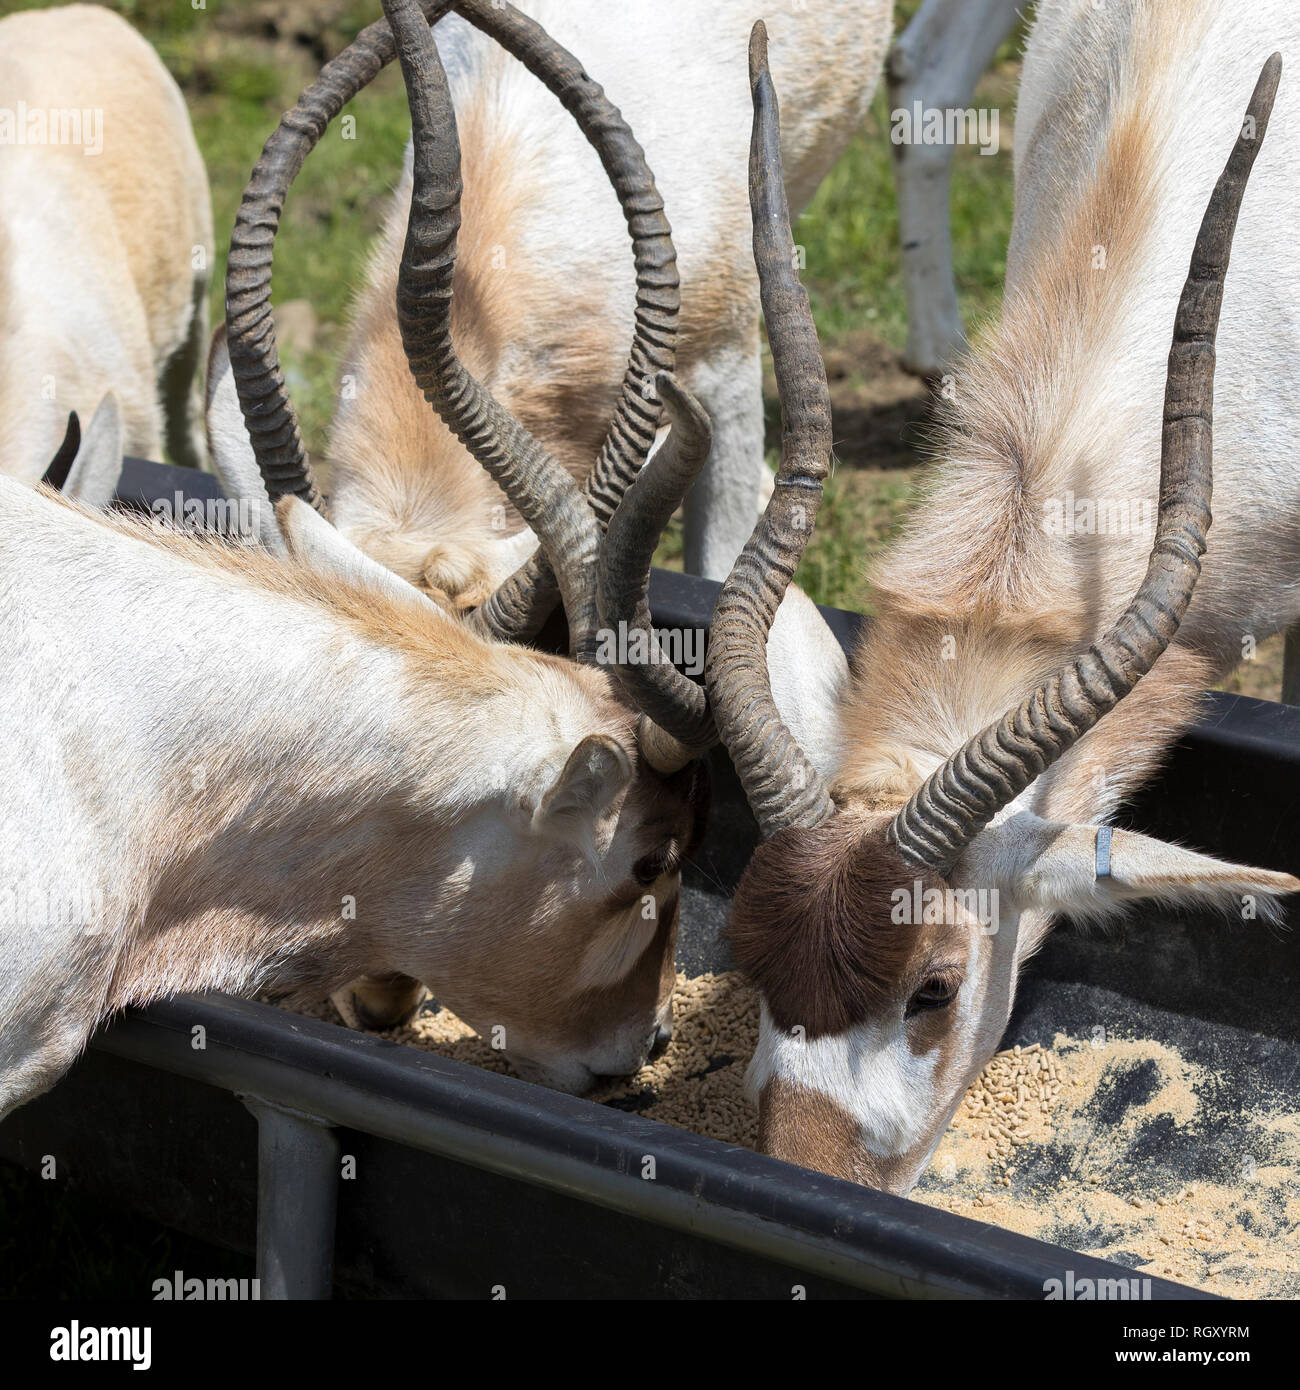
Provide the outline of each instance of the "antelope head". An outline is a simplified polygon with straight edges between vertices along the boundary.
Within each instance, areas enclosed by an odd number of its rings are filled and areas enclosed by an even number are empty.
[[[646,601],[650,561],[659,533],[704,463],[710,444],[709,419],[671,375],[677,311],[676,257],[653,179],[627,127],[577,61],[508,4],[457,4],[558,93],[597,147],[627,214],[638,267],[637,325],[623,396],[585,490],[461,364],[451,337],[451,301],[460,197],[459,144],[447,81],[428,22],[448,5],[384,0],[386,21],[373,25],[332,61],[267,143],[243,197],[228,262],[226,334],[218,332],[209,366],[208,426],[213,458],[228,486],[275,501],[275,523],[259,530],[264,544],[435,613],[463,634],[466,628],[406,581],[363,554],[327,522],[277,358],[269,298],[274,231],[289,183],[330,117],[395,55],[400,59],[412,116],[413,196],[397,289],[398,316],[410,371],[431,404],[538,534],[543,558],[512,575],[466,622],[487,663],[535,676],[532,698],[544,704],[560,755],[548,761],[521,747],[508,770],[512,814],[494,822],[486,858],[444,862],[427,876],[430,905],[469,898],[485,932],[465,945],[466,971],[479,979],[473,997],[438,993],[479,1031],[504,1023],[507,1055],[527,1077],[570,1091],[586,1090],[595,1076],[634,1071],[670,1026],[680,867],[703,826],[708,783],[698,756],[716,740],[703,690],[658,656]],[[360,1022],[391,1024],[418,1000],[418,980],[438,982],[419,939],[370,966],[383,972],[351,987],[351,1005]],[[494,640],[533,633],[559,595],[569,625],[571,662]],[[650,662],[603,666],[601,632],[639,629]],[[662,447],[642,466],[658,427],[662,402],[672,427]]]
[[[1210,520],[1213,347],[1233,229],[1253,159],[1263,138],[1280,70],[1277,56],[1267,62],[1250,103],[1250,116],[1206,210],[1177,314],[1168,368],[1162,446],[1159,525],[1145,577],[1125,612],[1106,634],[952,755],[907,798],[832,783],[807,759],[772,701],[764,646],[774,613],[812,530],[832,447],[829,397],[807,297],[797,279],[781,173],[778,116],[761,24],[750,48],[754,119],[750,174],[755,250],[783,413],[783,456],[771,502],[719,595],[705,679],[714,716],[764,836],[736,893],[731,930],[735,957],[762,997],[761,1038],[748,1078],[760,1102],[760,1141],[766,1152],[845,1178],[905,1194],[918,1178],[969,1084],[996,1049],[1010,1015],[1018,968],[1040,941],[1054,913],[1101,916],[1137,899],[1227,906],[1246,893],[1270,901],[1300,887],[1291,876],[1224,863],[1132,833],[1040,820],[1017,801],[1033,782],[1122,700],[1169,645],[1191,600]]]

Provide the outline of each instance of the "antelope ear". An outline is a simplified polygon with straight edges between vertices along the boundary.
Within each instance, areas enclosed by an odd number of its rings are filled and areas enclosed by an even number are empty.
[[[580,741],[569,756],[561,772],[543,794],[532,816],[532,828],[537,832],[561,838],[582,839],[589,835],[595,821],[618,793],[628,785],[632,776],[632,766],[627,754],[615,740],[606,735],[589,735]]]
[[[1183,907],[1202,906],[1235,913],[1249,919],[1277,917],[1281,908],[1275,899],[1300,890],[1300,880],[1289,874],[1230,863],[1130,831],[1110,830],[1096,826],[1057,824],[1024,814],[1012,817],[991,832],[1002,841],[1000,888],[1017,906],[1101,917],[1125,903],[1147,900]]]
[[[285,496],[277,503],[274,511],[277,527],[289,554],[318,573],[336,575],[350,582],[376,590],[399,602],[413,604],[455,625],[457,621],[440,606],[413,586],[368,556],[344,536],[312,507],[297,496]]]
[[[214,330],[208,355],[205,406],[205,427],[210,458],[227,498],[248,505],[259,542],[277,554],[286,555],[286,544],[277,526],[274,511],[261,476],[240,408],[227,346],[226,327],[223,322]]]
[[[767,660],[773,698],[780,714],[813,766],[828,779],[835,777],[840,758],[840,698],[849,683],[849,672],[846,654],[819,609],[804,592],[791,583],[781,601],[767,639]]]
[[[125,433],[120,407],[116,395],[109,390],[100,402],[82,439],[62,489],[66,495],[90,507],[104,509],[112,501],[121,475]]]
[[[539,549],[537,537],[528,527],[507,538],[490,542],[487,548],[487,563],[494,585],[500,584],[531,558]]]

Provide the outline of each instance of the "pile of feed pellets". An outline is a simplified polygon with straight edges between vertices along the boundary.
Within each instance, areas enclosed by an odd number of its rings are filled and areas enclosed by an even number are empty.
[[[1219,1169],[1210,1180],[1188,1183],[1161,1168],[1158,1152],[1139,1162],[1132,1155],[1150,1151],[1150,1133],[1191,1132],[1204,1121],[1200,1094],[1208,1078],[1173,1049],[1151,1040],[1107,1038],[1103,1046],[1057,1033],[1052,1039],[999,1052],[971,1086],[912,1197],[921,1202],[1125,1265],[1137,1275],[1156,1275],[1239,1298],[1300,1297],[1300,1115],[1282,1108],[1246,1117],[1254,1153],[1231,1159],[1231,1181]],[[736,1145],[754,1147],[758,1116],[744,1094],[744,1073],[758,1036],[757,997],[738,973],[679,975],[674,1000],[674,1037],[664,1054],[628,1079],[611,1084],[591,1099]],[[382,1034],[388,1039],[496,1071],[509,1072],[505,1059],[450,1012],[431,1001],[410,1025]],[[1138,1073],[1144,1086],[1115,1113],[1114,1094]],[[327,1002],[306,1012],[339,1021]]]

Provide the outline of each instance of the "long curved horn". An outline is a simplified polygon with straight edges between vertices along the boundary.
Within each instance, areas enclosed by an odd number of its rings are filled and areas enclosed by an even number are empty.
[[[648,605],[648,580],[654,550],[665,526],[703,467],[711,446],[711,425],[702,407],[669,373],[660,373],[656,385],[672,427],[668,439],[631,482],[611,517],[601,547],[598,568],[598,608],[602,631],[617,634],[639,633],[649,658],[644,662],[616,664],[617,676],[642,715],[638,742],[646,759],[661,772],[673,772],[714,745],[717,735],[704,689],[676,669],[659,648]]]
[[[769,837],[787,826],[813,826],[834,811],[828,784],[808,760],[781,717],[772,696],[766,658],[766,639],[778,608],[813,530],[832,449],[829,391],[807,294],[797,277],[780,151],[779,109],[767,62],[767,33],[761,20],[750,33],[749,62],[754,114],[749,173],[754,252],[783,418],[782,458],[771,500],[720,592],[713,619],[705,679],[714,716],[763,834]]]
[[[1247,110],[1247,118],[1205,212],[1178,307],[1168,365],[1162,434],[1159,521],[1146,575],[1123,615],[1097,643],[1053,674],[1017,708],[970,740],[925,782],[891,823],[890,837],[911,862],[945,873],[984,826],[1088,731],[1133,688],[1171,642],[1191,601],[1211,520],[1212,418],[1216,335],[1233,234],[1249,175],[1265,134],[1281,70],[1281,54],[1274,54],[1264,65]]]
[[[459,142],[449,89],[433,36],[414,0],[383,0],[384,10],[396,40],[412,120],[413,184],[409,218],[396,291],[398,319],[409,367],[424,396],[514,504],[538,536],[556,571],[569,623],[571,649],[580,660],[594,661],[597,623],[594,574],[600,531],[582,492],[563,467],[461,364],[452,342],[450,319],[461,191]]]
[[[558,96],[595,148],[619,198],[633,241],[637,272],[636,330],[617,409],[587,486],[592,508],[603,525],[652,445],[660,414],[660,404],[648,386],[658,371],[672,369],[680,294],[675,253],[662,202],[639,146],[620,115],[575,59],[552,41],[539,26],[499,0],[417,0],[422,14],[432,24],[453,8],[500,43]],[[345,51],[329,62],[268,140],[245,190],[232,236],[227,278],[227,319],[233,372],[257,461],[273,499],[291,491],[320,508],[320,498],[303,447],[278,358],[270,306],[272,249],[288,187],[329,123],[395,56],[396,45],[386,19],[365,28]],[[559,591],[549,565],[538,556],[508,580],[470,619],[480,630],[505,639],[536,631],[554,606]]]
[[[397,50],[387,22],[382,19],[365,28],[345,50],[327,63],[267,140],[244,191],[232,233],[226,276],[226,318],[229,355],[242,411],[261,474],[272,501],[292,492],[321,511],[321,500],[302,441],[278,356],[271,307],[271,277],[274,242],[289,187],[331,120],[391,61]],[[421,10],[431,24],[452,8],[451,0],[421,0]]]
[[[558,96],[596,152],[621,206],[632,242],[636,277],[635,331],[616,411],[583,490],[602,530],[652,447],[661,416],[660,402],[653,389],[656,374],[674,369],[680,297],[675,251],[662,200],[642,150],[620,113],[572,55],[553,42],[538,25],[507,6],[497,7],[486,0],[457,0],[456,9],[488,32]],[[536,634],[556,604],[557,586],[544,549],[508,578],[470,617],[472,627],[502,640],[524,640]]]

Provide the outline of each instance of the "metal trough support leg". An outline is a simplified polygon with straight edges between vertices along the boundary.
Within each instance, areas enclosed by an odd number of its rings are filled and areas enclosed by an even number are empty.
[[[1287,632],[1285,641],[1281,699],[1285,703],[1300,706],[1300,623]]]
[[[326,1121],[245,1093],[239,1098],[259,1122],[257,1237],[257,1275],[263,1300],[328,1300],[332,1295],[337,1189],[339,1177],[339,1144],[333,1128]]]

